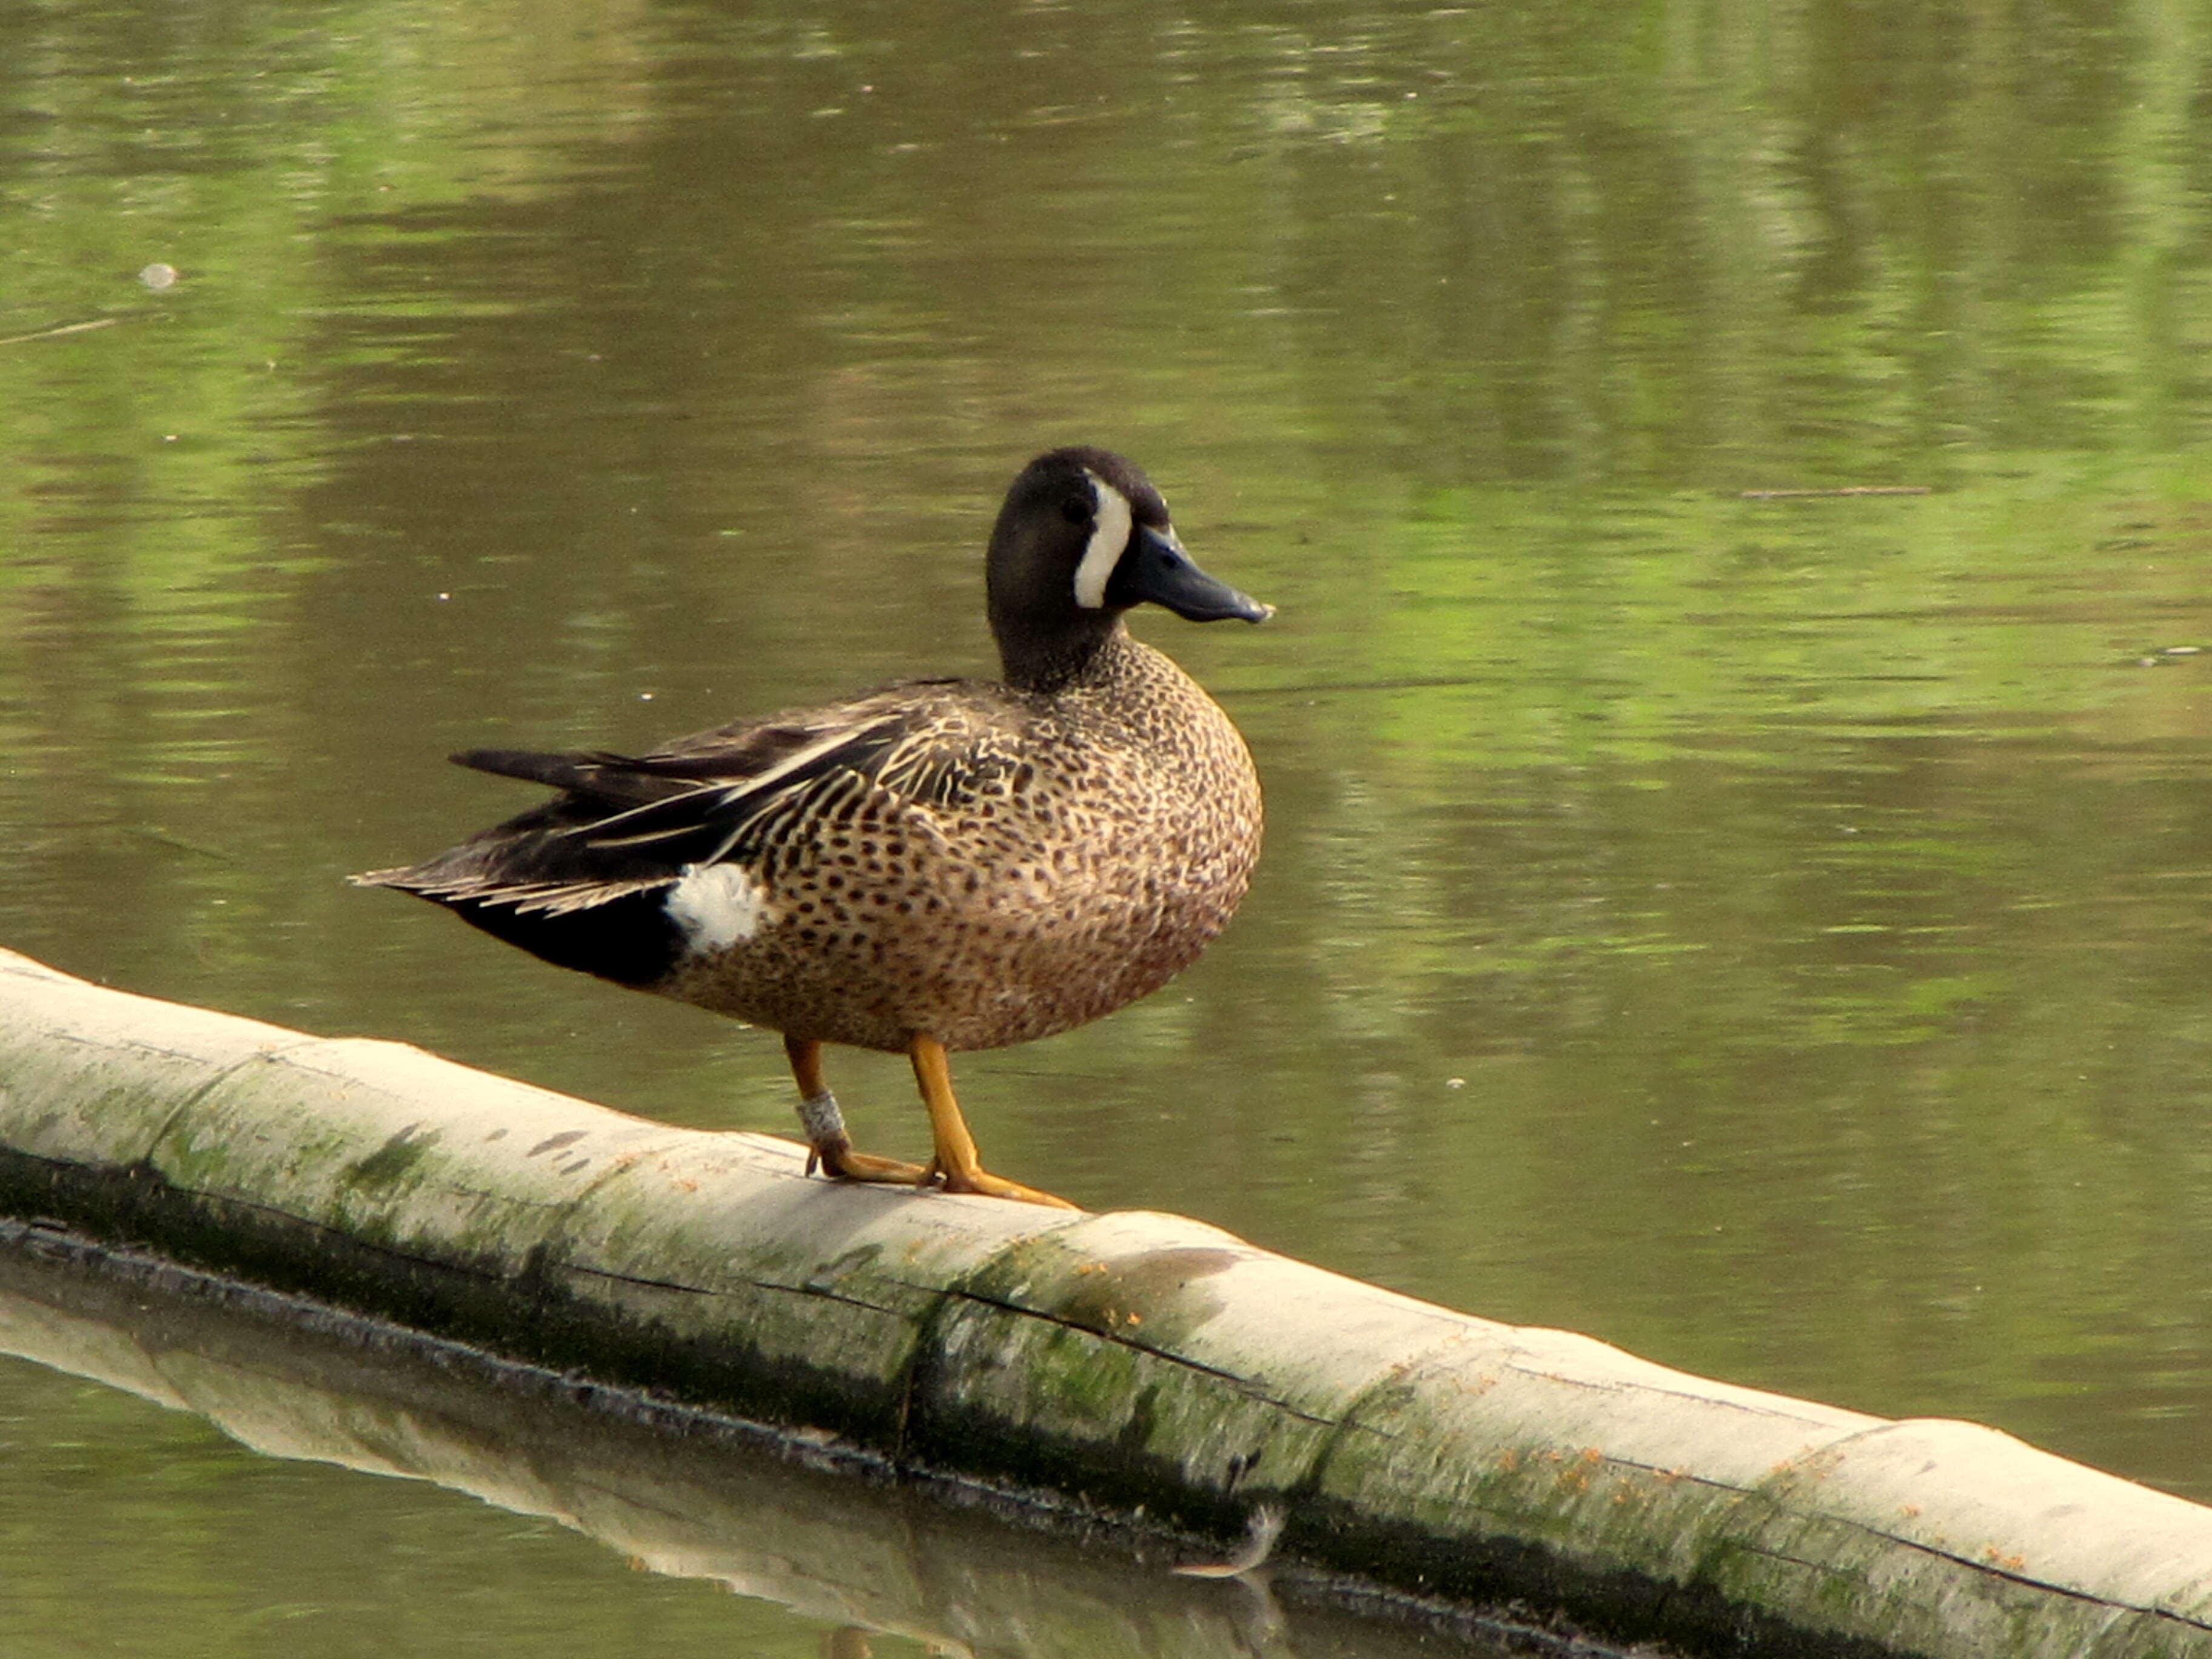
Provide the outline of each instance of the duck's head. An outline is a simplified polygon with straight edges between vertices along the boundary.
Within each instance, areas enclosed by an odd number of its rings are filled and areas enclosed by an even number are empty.
[[[1193,562],[1177,540],[1164,500],[1136,465],[1109,451],[1073,446],[1038,456],[1015,478],[1000,511],[990,542],[987,573],[989,613],[1010,683],[1034,687],[1050,685],[1079,672],[1131,607],[1156,603],[1189,620],[1261,622],[1273,614],[1272,608],[1208,575]]]

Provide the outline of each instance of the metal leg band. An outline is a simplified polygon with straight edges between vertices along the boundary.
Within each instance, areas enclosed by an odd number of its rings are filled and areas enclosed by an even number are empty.
[[[842,1139],[846,1137],[846,1126],[834,1093],[825,1090],[820,1093],[803,1098],[797,1107],[804,1133],[810,1145],[817,1148]]]

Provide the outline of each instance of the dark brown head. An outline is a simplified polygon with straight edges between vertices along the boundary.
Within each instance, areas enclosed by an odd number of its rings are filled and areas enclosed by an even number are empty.
[[[1122,612],[1140,603],[1157,603],[1188,619],[1262,621],[1273,610],[1206,574],[1185,554],[1173,530],[1165,502],[1139,469],[1121,456],[1089,447],[1070,447],[1039,456],[1014,480],[1000,511],[990,542],[987,573],[989,616],[1009,683],[1031,690],[1051,690],[1079,675],[1103,642],[1119,630]]]

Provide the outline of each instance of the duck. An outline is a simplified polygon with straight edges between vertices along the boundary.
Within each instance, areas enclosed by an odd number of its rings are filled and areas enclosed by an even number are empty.
[[[418,864],[358,873],[355,884],[415,895],[550,963],[701,1007],[781,1035],[808,1148],[805,1174],[1075,1208],[1065,1199],[986,1171],[952,1088],[949,1054],[1030,1042],[1085,1024],[1153,992],[1195,960],[1245,897],[1262,845],[1262,796],[1250,751],[1226,712],[1164,653],[1131,634],[1127,613],[1149,604],[1194,622],[1265,621],[1273,609],[1205,573],[1181,544],[1164,497],[1133,461],[1099,447],[1073,445],[1038,455],[1012,482],[987,544],[984,598],[1001,678],[914,678],[678,738],[642,755],[477,748],[450,757],[459,766],[552,788],[555,796]],[[825,1045],[906,1054],[932,1127],[932,1157],[922,1164],[856,1150],[823,1069]]]

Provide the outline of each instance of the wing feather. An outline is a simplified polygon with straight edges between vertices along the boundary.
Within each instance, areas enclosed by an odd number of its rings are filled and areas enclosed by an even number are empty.
[[[454,760],[473,769],[546,784],[560,795],[416,866],[368,873],[356,881],[399,888],[457,907],[495,906],[550,915],[568,915],[678,881],[690,870],[726,860],[747,862],[795,823],[818,814],[836,814],[872,793],[935,809],[951,805],[1006,771],[1008,724],[1023,717],[1006,690],[973,682],[912,682],[837,705],[699,733],[638,757],[598,752],[550,754],[493,749],[467,750]]]

